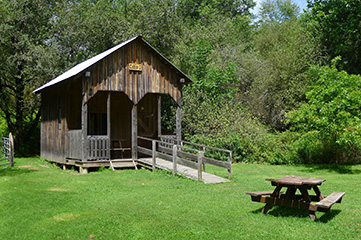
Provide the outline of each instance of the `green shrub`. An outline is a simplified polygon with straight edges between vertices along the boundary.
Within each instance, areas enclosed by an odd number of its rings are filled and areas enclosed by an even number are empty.
[[[361,77],[358,75],[350,75],[343,71],[338,71],[335,66],[332,67],[311,67],[309,74],[313,81],[313,83],[306,94],[307,100],[299,109],[292,111],[287,114],[288,122],[292,124],[291,129],[302,134],[299,140],[295,144],[298,156],[304,162],[311,162],[316,163],[320,162],[327,163],[347,163],[359,162],[361,157]]]

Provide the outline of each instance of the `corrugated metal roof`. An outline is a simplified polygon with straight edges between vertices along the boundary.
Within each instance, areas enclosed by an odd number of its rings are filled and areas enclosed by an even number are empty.
[[[186,75],[176,67],[167,59],[142,38],[143,37],[138,36],[124,42],[95,56],[83,62],[78,64],[72,68],[55,78],[37,89],[32,92],[36,93],[46,88],[61,82],[74,76],[80,73],[112,53],[126,45],[131,42],[139,38],[144,42],[150,47],[165,60],[178,71],[188,80],[191,82],[193,81]]]

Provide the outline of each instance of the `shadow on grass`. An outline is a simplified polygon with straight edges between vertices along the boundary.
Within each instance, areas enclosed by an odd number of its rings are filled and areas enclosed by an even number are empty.
[[[0,179],[1,177],[10,176],[16,176],[20,175],[27,174],[37,171],[38,170],[33,169],[23,168],[15,168],[7,167],[9,168],[0,169]]]
[[[309,214],[308,210],[297,209],[293,208],[283,207],[274,206],[273,208],[269,210],[267,214],[270,215],[277,217],[292,217],[305,218],[309,218]],[[336,216],[342,211],[339,210],[334,210],[326,214],[320,213],[322,212],[316,212],[317,220],[315,221],[319,222],[326,223],[333,219]],[[252,213],[257,214],[261,214],[263,207],[260,208],[251,212]],[[321,217],[318,217],[322,214],[323,214]]]
[[[333,164],[329,165],[324,164],[320,165],[302,165],[307,168],[305,169],[303,169],[299,171],[308,172],[313,172],[321,170],[325,170],[329,172],[335,172],[341,174],[360,174],[361,172],[361,170],[359,169],[352,169],[353,165],[337,165]]]

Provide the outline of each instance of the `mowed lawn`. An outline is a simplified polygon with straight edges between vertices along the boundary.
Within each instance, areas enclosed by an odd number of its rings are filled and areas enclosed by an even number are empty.
[[[28,158],[24,159],[15,159],[15,168],[0,168],[0,239],[361,239],[361,165],[353,166],[330,167],[325,165],[299,166],[279,166],[244,164],[234,164],[233,169],[233,178],[230,183],[209,185],[180,177],[174,177],[165,171],[131,170],[92,172],[86,175],[80,175],[74,170],[65,171],[38,158]],[[245,192],[274,190],[270,183],[264,179],[270,177],[276,178],[291,175],[321,178],[327,179],[320,187],[321,193],[326,194],[337,191],[345,191],[346,193],[341,204],[334,204],[331,213],[317,213],[318,221],[314,222],[309,219],[307,211],[276,207],[272,208],[266,216],[260,213],[264,204],[253,202]],[[224,169],[221,174],[226,174]]]

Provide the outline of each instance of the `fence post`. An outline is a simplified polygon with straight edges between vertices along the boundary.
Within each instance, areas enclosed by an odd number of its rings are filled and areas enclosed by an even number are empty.
[[[228,161],[229,165],[228,172],[228,179],[231,179],[232,173],[232,152],[229,152]]]
[[[202,181],[202,161],[204,156],[204,152],[203,151],[199,151],[198,154],[198,181]]]
[[[173,145],[173,176],[175,176],[177,169],[177,145]]]
[[[14,165],[14,139],[12,134],[10,131],[9,136],[9,158],[10,156],[9,163],[12,168]]]
[[[152,140],[152,170],[155,171],[156,159],[156,141],[154,140]]]
[[[206,148],[207,147],[203,146],[203,158],[205,156]],[[205,167],[205,163],[202,162],[203,169],[204,173],[206,171]]]

